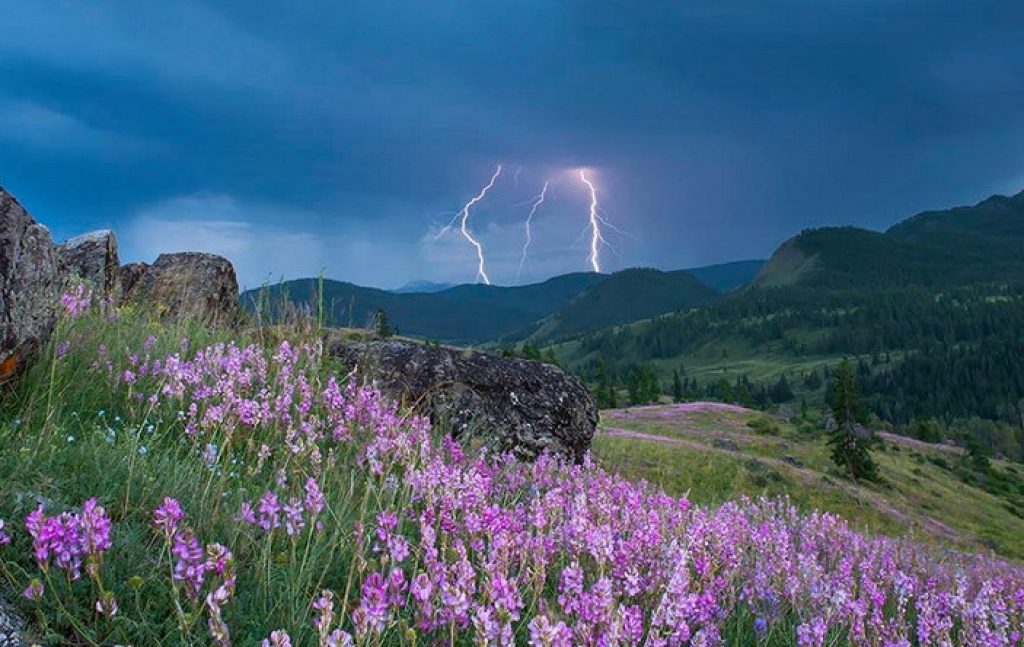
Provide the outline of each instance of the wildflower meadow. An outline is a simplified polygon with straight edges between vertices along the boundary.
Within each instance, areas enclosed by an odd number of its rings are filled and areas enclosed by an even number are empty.
[[[65,315],[46,354],[11,392],[0,416],[0,590],[33,622],[41,642],[100,645],[530,645],[534,646],[611,645],[1020,645],[1024,628],[1024,566],[987,556],[971,555],[858,532],[836,515],[795,509],[787,500],[739,500],[709,509],[608,472],[589,459],[576,466],[548,456],[528,464],[489,452],[409,414],[327,355],[316,329],[257,329],[232,337],[191,324],[161,325],[78,290],[64,296]]]

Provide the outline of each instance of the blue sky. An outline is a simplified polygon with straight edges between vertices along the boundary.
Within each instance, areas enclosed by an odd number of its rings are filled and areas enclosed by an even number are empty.
[[[236,263],[243,284],[317,274],[386,288],[419,279],[468,283],[476,276],[475,250],[455,230],[438,235],[457,210],[486,183],[498,162],[506,169],[469,224],[485,250],[493,282],[507,284],[587,269],[587,194],[570,169],[587,167],[598,184],[602,209],[615,227],[601,256],[604,270],[644,264],[668,269],[768,255],[781,240],[806,227],[843,223],[882,228],[914,212],[1024,190],[1024,2],[749,1],[745,2],[493,0],[329,2],[46,2],[5,0],[0,45],[0,181],[61,239],[99,226],[117,229],[125,260],[150,260],[163,251],[201,249],[223,253]],[[531,259],[518,277],[526,204],[550,179],[550,200],[537,212]]]

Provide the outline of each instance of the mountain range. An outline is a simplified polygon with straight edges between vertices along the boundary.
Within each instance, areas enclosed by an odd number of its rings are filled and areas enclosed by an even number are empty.
[[[611,274],[579,273],[557,276],[537,284],[509,287],[470,284],[454,286],[419,280],[389,291],[332,280],[299,279],[243,293],[243,302],[251,311],[263,306],[273,315],[283,304],[312,310],[322,302],[325,324],[336,326],[367,326],[381,309],[403,334],[461,344],[532,342],[543,343],[677,311],[706,306],[758,288],[800,287],[820,291],[918,286],[933,289],[986,282],[1024,280],[1024,194],[993,196],[973,206],[919,213],[881,232],[851,227],[831,227],[806,230],[781,244],[767,262],[751,260],[673,271],[634,267]]]
[[[541,341],[629,322],[641,318],[714,303],[726,293],[750,281],[760,269],[763,261],[742,261],[687,270],[668,271],[634,268],[610,274],[576,273],[557,276],[540,283],[514,287],[468,284],[444,288],[435,284],[414,284],[392,291],[365,287],[342,281],[309,278],[289,281],[242,293],[242,302],[251,311],[261,310],[272,319],[280,316],[284,308],[297,308],[316,313],[322,302],[326,326],[368,326],[381,309],[402,334],[452,343],[468,344],[517,342],[529,339]]]

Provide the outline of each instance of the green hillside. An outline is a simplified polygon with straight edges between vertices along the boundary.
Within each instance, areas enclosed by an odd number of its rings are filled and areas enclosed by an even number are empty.
[[[932,433],[961,442],[975,438],[996,453],[1024,460],[1024,332],[1024,195],[991,198],[974,206],[920,214],[883,233],[848,227],[806,231],[780,246],[751,286],[709,306],[579,335],[553,348],[562,361],[595,384],[602,374],[623,386],[641,371],[656,374],[664,393],[670,393],[676,373],[689,397],[710,397],[762,407],[820,402],[827,370],[843,356],[854,357],[870,409],[877,419],[909,433]]]
[[[973,550],[991,550],[1018,559],[1024,558],[1024,466],[996,460],[986,474],[979,473],[962,450],[882,433],[880,447],[874,453],[881,475],[880,483],[854,483],[843,477],[830,459],[823,435],[810,423],[795,424],[740,407],[706,402],[603,410],[600,430],[594,441],[594,454],[599,463],[630,478],[644,478],[675,494],[687,493],[695,501],[713,506],[742,496],[787,495],[801,508],[835,512],[872,531],[895,535],[907,533],[921,540]]]
[[[1012,197],[994,196],[973,206],[921,213],[894,226],[884,233],[849,227],[838,227],[807,230],[782,244],[765,265],[754,282],[754,287],[775,287],[795,285],[829,289],[846,288],[880,288],[914,286],[938,288],[993,281],[1024,280],[1024,191]]]
[[[590,286],[547,318],[533,326],[518,337],[538,342],[561,338],[597,329],[647,318],[661,314],[707,305],[720,300],[720,294],[686,271],[664,272],[655,269],[637,268],[614,273],[605,280]]]

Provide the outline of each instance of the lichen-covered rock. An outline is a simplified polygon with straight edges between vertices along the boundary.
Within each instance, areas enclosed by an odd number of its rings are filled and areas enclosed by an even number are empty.
[[[123,279],[124,300],[155,311],[164,319],[195,319],[211,325],[234,326],[239,322],[240,312],[238,285],[234,268],[230,261],[218,255],[204,253],[187,252],[160,255],[152,265],[140,267],[127,266]]]
[[[113,231],[106,229],[83,234],[70,239],[56,248],[58,264],[65,283],[76,279],[84,280],[105,294],[116,294],[118,290],[119,262],[117,240]]]
[[[58,268],[50,233],[44,226],[37,224],[13,196],[0,187],[0,382],[6,381],[25,360],[36,352],[48,339],[56,319],[60,285]]]
[[[329,344],[329,352],[357,370],[381,389],[413,409],[450,428],[454,435],[475,434],[497,450],[510,451],[522,458],[532,458],[544,452],[559,453],[579,462],[589,448],[598,420],[597,409],[589,393],[579,380],[554,366],[534,361],[401,341],[346,342],[338,341]]]
[[[119,272],[119,279],[121,291],[121,297],[122,301],[126,301],[133,292],[139,281],[149,268],[149,264],[142,262],[133,262],[120,267]]]

